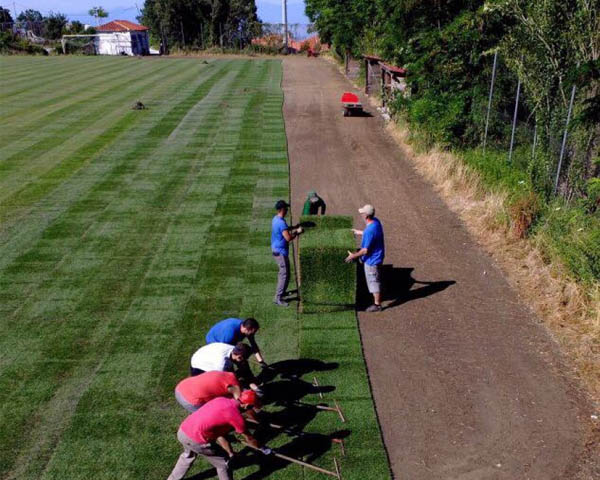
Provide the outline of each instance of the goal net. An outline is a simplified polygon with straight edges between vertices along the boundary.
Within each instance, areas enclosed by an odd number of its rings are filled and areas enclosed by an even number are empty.
[[[99,53],[98,48],[99,40],[98,35],[88,34],[90,35],[81,34],[79,35],[63,35],[61,41],[63,53],[68,54],[78,54],[95,55]]]

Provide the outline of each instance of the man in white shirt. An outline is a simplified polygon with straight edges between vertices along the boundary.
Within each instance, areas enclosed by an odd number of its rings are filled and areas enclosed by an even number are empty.
[[[233,372],[236,368],[236,375],[240,383],[249,385],[254,390],[258,389],[256,379],[252,373],[247,361],[252,353],[251,347],[243,342],[239,342],[235,346],[225,343],[215,342],[199,348],[193,355],[191,359],[190,376],[195,376],[210,371],[229,371]]]

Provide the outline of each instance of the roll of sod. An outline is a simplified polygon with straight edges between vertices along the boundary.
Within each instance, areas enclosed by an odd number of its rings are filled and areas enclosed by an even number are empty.
[[[301,223],[306,230],[300,241],[300,261],[302,304],[302,312],[307,313],[330,312],[349,310],[354,310],[356,285],[356,269],[354,265],[345,263],[344,259],[347,255],[348,250],[354,250],[355,244],[351,231],[352,223],[351,217],[341,216],[327,216],[323,217],[309,216],[302,216]]]

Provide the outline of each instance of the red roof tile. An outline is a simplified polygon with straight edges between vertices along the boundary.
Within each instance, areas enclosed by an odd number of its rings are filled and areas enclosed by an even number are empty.
[[[144,26],[125,20],[115,20],[99,26],[96,30],[100,32],[116,32],[139,31],[145,31],[149,29],[148,27]]]

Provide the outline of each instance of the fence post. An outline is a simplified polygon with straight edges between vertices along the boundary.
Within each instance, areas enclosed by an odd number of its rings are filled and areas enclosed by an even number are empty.
[[[557,193],[559,180],[566,144],[568,133],[568,129],[574,101],[576,87],[577,86],[573,85],[571,95],[565,127],[562,142],[560,155],[556,175],[554,189],[553,193],[555,194]]]
[[[484,135],[483,150],[485,154],[487,138],[490,114],[492,98],[494,85],[496,72],[498,51],[496,49],[494,56],[492,76],[490,86],[488,103],[486,119],[485,131]]]
[[[517,87],[517,90],[514,109],[513,122],[512,128],[510,145],[508,162],[511,163],[512,161],[512,157],[514,142],[518,110],[518,104],[520,95],[521,81],[519,76]]]

